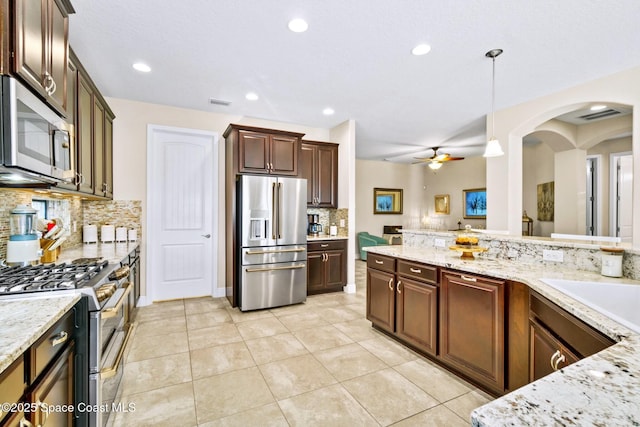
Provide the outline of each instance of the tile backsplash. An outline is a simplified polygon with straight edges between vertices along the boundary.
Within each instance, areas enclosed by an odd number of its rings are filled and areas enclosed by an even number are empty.
[[[319,221],[323,228],[322,234],[329,234],[329,226],[334,225],[338,226],[338,236],[342,236],[344,237],[348,236],[348,209],[342,208],[343,209],[321,208],[307,208],[307,214],[319,214]],[[340,227],[340,221],[344,220],[344,227]]]
[[[79,197],[53,198],[31,191],[7,189],[2,188],[0,192],[0,259],[6,259],[7,240],[9,239],[9,217],[12,210],[19,204],[31,204],[33,199],[43,199],[48,201],[48,218],[61,218],[67,231],[67,239],[62,246],[62,250],[82,243],[82,225],[95,224],[98,228],[102,225],[113,225],[117,227],[124,227],[137,230],[138,240],[141,240],[142,201],[105,201],[83,200]]]

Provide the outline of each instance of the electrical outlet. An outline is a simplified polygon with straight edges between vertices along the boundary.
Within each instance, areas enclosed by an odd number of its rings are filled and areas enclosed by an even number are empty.
[[[339,224],[340,227],[343,228],[345,227],[345,221],[344,219],[340,219]]]
[[[543,260],[546,261],[559,262],[563,262],[564,251],[560,250],[543,250]]]
[[[435,239],[434,240],[434,247],[438,247],[443,248],[445,247],[445,239],[437,238]]]
[[[77,221],[73,221],[73,232],[76,232],[77,230]]]

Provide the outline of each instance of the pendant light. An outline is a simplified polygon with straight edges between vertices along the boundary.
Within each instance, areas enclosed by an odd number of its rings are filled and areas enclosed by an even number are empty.
[[[495,58],[504,52],[502,49],[492,49],[485,54],[486,57],[491,58],[493,63],[492,80],[492,120],[491,137],[488,142],[483,157],[495,157],[504,155],[504,153],[499,142],[495,136]]]

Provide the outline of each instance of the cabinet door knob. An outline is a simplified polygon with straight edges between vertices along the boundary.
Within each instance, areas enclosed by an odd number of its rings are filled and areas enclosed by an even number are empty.
[[[560,354],[558,358],[556,360],[554,366],[554,371],[559,369],[558,368],[559,364],[566,361],[566,359],[565,355],[561,354]]]
[[[375,259],[377,260],[374,260],[376,264],[382,265],[383,263],[384,265],[384,261],[379,260]]]
[[[400,281],[398,281],[396,288],[397,289],[397,293],[399,294],[403,293],[402,292],[400,287],[402,282]]]
[[[554,371],[557,370],[555,362],[555,359],[561,356],[560,350],[558,350],[551,356],[550,360],[550,364],[552,368]]]
[[[200,236],[207,238],[208,240],[211,236],[211,234],[204,234]]]
[[[463,275],[460,276],[463,280],[471,282],[477,282],[477,279],[474,277],[470,277]]]
[[[392,292],[394,291],[393,286],[393,278],[390,278],[388,284],[389,288]]]
[[[410,271],[414,273],[419,273],[417,274],[421,273],[421,269],[410,268]]]
[[[50,338],[52,348],[67,341],[68,337],[68,335],[66,331],[62,331],[58,334]]]

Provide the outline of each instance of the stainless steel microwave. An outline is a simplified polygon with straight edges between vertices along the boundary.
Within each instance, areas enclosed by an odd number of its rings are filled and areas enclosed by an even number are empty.
[[[0,145],[0,186],[26,186],[39,183],[71,182],[74,176],[72,127],[26,87],[13,77],[2,75],[0,79]]]

